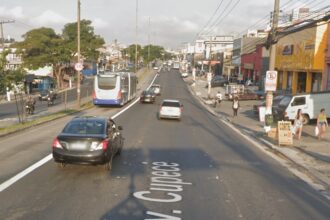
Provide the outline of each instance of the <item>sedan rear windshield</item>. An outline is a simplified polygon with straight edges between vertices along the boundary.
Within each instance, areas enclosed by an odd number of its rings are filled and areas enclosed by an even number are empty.
[[[104,122],[98,121],[91,121],[85,120],[87,121],[73,121],[66,125],[64,129],[63,128],[63,133],[72,134],[87,134],[85,135],[92,134],[103,134],[104,132],[105,125]]]
[[[107,90],[111,90],[115,88],[116,86],[117,77],[111,77],[97,76],[98,78],[98,88],[100,89]]]
[[[162,106],[171,107],[180,107],[180,103],[178,102],[168,102],[166,101],[162,103]]]

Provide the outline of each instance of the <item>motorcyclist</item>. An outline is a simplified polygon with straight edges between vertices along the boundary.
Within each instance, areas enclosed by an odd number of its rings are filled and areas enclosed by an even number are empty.
[[[217,101],[220,105],[221,102],[222,100],[222,95],[220,91],[218,91],[216,95]]]
[[[220,91],[218,91],[215,97],[214,103],[214,107],[216,107],[216,105],[221,103],[222,101],[222,95]]]
[[[26,105],[29,111],[28,113],[32,114],[34,113],[36,101],[35,100],[31,95],[29,95],[26,101]]]
[[[48,99],[48,106],[55,104],[54,103],[55,97],[56,99],[54,92],[51,91],[49,94]]]

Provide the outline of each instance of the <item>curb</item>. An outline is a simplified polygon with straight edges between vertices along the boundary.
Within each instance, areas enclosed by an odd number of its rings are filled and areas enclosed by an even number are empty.
[[[90,106],[77,110],[76,112],[64,114],[62,116],[56,117],[52,119],[43,121],[26,127],[17,129],[18,130],[11,131],[6,133],[0,134],[0,138],[3,137],[23,131],[37,126],[50,122],[63,118],[67,116],[69,116],[83,111],[89,109],[93,107],[94,106]],[[52,113],[52,114],[56,114],[61,112],[62,111],[60,111]]]
[[[20,128],[16,130],[5,133],[0,134],[0,138],[3,137],[7,136],[23,131],[37,126],[63,118],[83,111],[94,107],[94,105],[90,105],[92,106],[85,107],[78,110],[76,112],[64,114],[61,116],[48,120],[43,121],[23,128]],[[141,83],[141,87],[137,88],[137,92],[141,91],[141,90],[145,85],[147,81],[148,83],[150,80],[151,79],[147,79],[146,82],[145,82]],[[146,78],[146,77],[148,70],[141,75],[141,81]],[[62,110],[60,111],[54,112],[51,114],[56,114],[62,111],[64,110]],[[151,76],[153,72],[151,70],[150,74]],[[85,104],[90,102],[91,101],[87,101]]]
[[[288,156],[284,153],[279,150],[275,145],[271,143],[267,140],[261,137],[258,137],[247,132],[243,129],[244,130],[241,129],[226,116],[225,116],[220,113],[218,113],[207,104],[201,97],[197,95],[195,91],[188,85],[188,89],[193,95],[207,110],[210,114],[219,118],[222,122],[231,124],[234,127],[241,132],[244,136],[252,139],[256,142],[266,147],[271,150],[272,150],[272,152],[288,161],[293,165],[301,172],[302,172],[313,180],[317,182],[317,184],[321,184],[325,189],[325,190],[321,191],[329,200],[329,196],[328,193],[324,193],[324,191],[329,189],[329,185],[325,177],[316,170],[306,167],[302,164],[298,163],[293,159]]]

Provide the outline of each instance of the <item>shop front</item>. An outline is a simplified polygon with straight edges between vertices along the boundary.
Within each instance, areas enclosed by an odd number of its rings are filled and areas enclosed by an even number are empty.
[[[280,90],[294,94],[317,92],[326,90],[325,81],[327,77],[325,77],[325,59],[327,28],[326,22],[325,23],[312,26],[310,25],[304,28],[284,34],[279,39],[276,46],[276,55],[275,68],[278,72],[278,90]]]
[[[241,67],[242,65],[241,71],[244,81],[249,80],[250,80],[256,84],[261,83],[259,82],[263,80],[263,75],[268,69],[265,64],[265,57],[267,57],[267,55],[262,44],[258,45],[256,45],[256,47],[255,51],[247,54],[243,54],[241,57]]]

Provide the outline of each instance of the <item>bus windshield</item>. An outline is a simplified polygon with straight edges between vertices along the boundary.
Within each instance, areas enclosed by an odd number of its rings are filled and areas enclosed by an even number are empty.
[[[98,79],[98,88],[104,90],[111,90],[115,88],[116,86],[117,77],[116,76],[112,77],[110,77],[100,76],[99,74]]]

